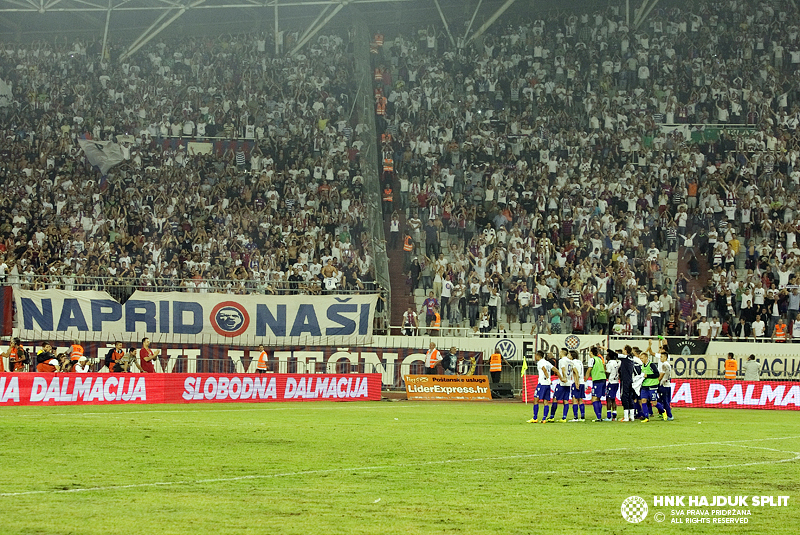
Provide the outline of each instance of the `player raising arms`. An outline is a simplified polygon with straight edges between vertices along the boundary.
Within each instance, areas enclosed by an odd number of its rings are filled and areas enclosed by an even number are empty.
[[[595,422],[603,421],[602,414],[602,405],[601,398],[606,394],[606,375],[605,364],[597,346],[593,346],[590,350],[591,357],[588,363],[586,374],[586,381],[591,379],[592,383],[592,403],[596,416]]]
[[[583,371],[583,363],[580,358],[577,351],[571,349],[570,356],[572,359],[573,385],[571,389],[571,395],[573,403],[572,408],[574,417],[572,422],[580,422],[585,421],[585,402],[584,404],[585,390],[583,379],[584,375]],[[578,417],[578,412],[580,408],[580,420]]]
[[[668,421],[673,421],[671,406],[671,397],[672,393],[671,384],[671,379],[672,367],[669,361],[669,356],[666,348],[662,347],[660,355],[660,368],[658,392],[658,401],[656,406],[659,411],[663,420]]]
[[[559,373],[550,362],[544,358],[544,351],[538,349],[536,355],[536,364],[538,372],[538,381],[533,402],[533,418],[527,421],[527,423],[538,423],[538,413],[540,409],[540,405],[544,405],[543,412],[542,423],[547,422],[548,414],[552,404],[551,397],[551,376],[554,371]]]
[[[569,356],[567,349],[563,348],[560,353],[560,358],[558,362],[558,367],[559,383],[555,389],[555,403],[559,403],[563,405],[563,413],[561,423],[567,422],[567,418],[569,407],[572,403],[571,395],[571,387],[573,382],[572,365],[572,360]],[[555,413],[556,407],[552,407],[552,412]]]
[[[634,421],[635,417],[636,407],[641,407],[641,390],[644,379],[644,374],[643,369],[644,363],[641,358],[642,352],[637,346],[632,349],[632,355],[631,359],[633,363],[632,388],[633,391],[631,409],[632,413],[630,421]]]

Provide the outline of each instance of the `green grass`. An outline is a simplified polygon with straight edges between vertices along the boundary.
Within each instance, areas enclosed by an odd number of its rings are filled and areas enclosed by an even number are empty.
[[[377,402],[344,404],[322,403],[68,407],[13,407],[0,409],[0,534],[213,534],[273,533],[284,534],[548,533],[589,535],[597,533],[797,533],[800,516],[800,461],[777,462],[800,457],[800,431],[797,412],[781,411],[677,409],[675,422],[525,424],[530,409],[519,403],[472,403]],[[653,495],[790,495],[789,507],[751,507],[747,525],[670,525],[670,507],[653,508]],[[623,498],[639,494],[650,504],[650,514],[640,525],[626,523],[619,512]],[[664,511],[667,522],[657,525],[652,516]]]

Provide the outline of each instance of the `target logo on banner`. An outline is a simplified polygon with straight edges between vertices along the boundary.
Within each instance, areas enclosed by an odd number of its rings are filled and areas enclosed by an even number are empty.
[[[623,518],[630,523],[639,523],[645,519],[648,513],[648,506],[645,500],[638,496],[631,496],[624,500],[621,507],[621,513]]]
[[[568,335],[565,340],[565,345],[567,349],[572,350],[577,350],[580,346],[580,338],[575,335]]]

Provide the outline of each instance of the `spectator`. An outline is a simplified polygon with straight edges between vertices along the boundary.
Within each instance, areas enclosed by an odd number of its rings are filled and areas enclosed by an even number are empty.
[[[159,354],[161,350],[152,350],[150,347],[150,339],[146,337],[142,339],[142,347],[139,352],[140,362],[139,367],[143,373],[155,373],[155,368],[153,362]]]
[[[744,376],[745,381],[760,381],[760,365],[755,356],[751,354],[745,362],[743,366]]]

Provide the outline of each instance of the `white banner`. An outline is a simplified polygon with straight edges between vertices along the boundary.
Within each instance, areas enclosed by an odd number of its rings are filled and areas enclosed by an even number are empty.
[[[99,141],[83,139],[78,139],[78,142],[90,163],[100,169],[102,175],[106,175],[111,168],[121,162],[125,159],[120,146],[116,143],[109,141]]]
[[[371,343],[373,321],[377,299],[377,294],[324,296],[285,296],[202,294],[177,292],[136,292],[123,304],[118,303],[108,293],[95,291],[70,292],[59,290],[28,291],[15,289],[17,320],[15,334],[24,339],[37,339],[95,341],[121,340],[137,342],[146,336],[156,343],[183,343],[245,345],[267,344],[274,345],[359,345]]]

